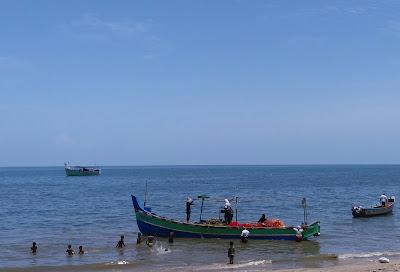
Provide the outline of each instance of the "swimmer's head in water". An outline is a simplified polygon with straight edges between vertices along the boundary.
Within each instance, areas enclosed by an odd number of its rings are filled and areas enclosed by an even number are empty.
[[[72,246],[70,245],[68,245],[69,250]]]

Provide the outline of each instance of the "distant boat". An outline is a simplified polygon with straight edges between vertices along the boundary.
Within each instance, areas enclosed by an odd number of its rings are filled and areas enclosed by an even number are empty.
[[[91,176],[100,175],[101,171],[101,169],[96,167],[76,166],[69,166],[66,162],[65,165],[65,171],[67,176]]]
[[[361,206],[354,206],[352,207],[352,211],[353,217],[369,217],[383,215],[391,213],[393,209],[395,201],[395,197],[393,196],[388,199],[388,200],[385,206],[379,205],[373,207],[367,208],[365,208]]]
[[[284,240],[294,240],[299,241],[306,240],[310,237],[315,236],[319,236],[320,228],[319,221],[309,225],[304,225],[300,227],[271,227],[265,226],[255,223],[239,224],[236,222],[229,225],[217,224],[202,221],[199,223],[188,223],[160,216],[150,211],[148,207],[141,207],[136,197],[132,195],[132,200],[136,217],[136,221],[140,232],[146,235],[168,237],[172,231],[175,237],[184,238],[213,238],[240,239],[243,230],[246,229],[250,232],[249,239]]]

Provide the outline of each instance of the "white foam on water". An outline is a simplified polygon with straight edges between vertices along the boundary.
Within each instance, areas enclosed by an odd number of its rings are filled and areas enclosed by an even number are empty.
[[[156,252],[156,255],[163,255],[168,254],[172,252],[171,249],[169,249],[165,247],[161,244],[160,245],[156,244],[155,247],[151,248],[153,249],[151,250]]]
[[[107,263],[105,264],[108,265],[125,265],[129,264],[129,262],[125,260],[118,260],[120,261],[115,261]]]
[[[223,263],[216,263],[208,265],[193,267],[190,268],[190,271],[204,271],[217,270],[217,271],[234,269],[247,268],[256,267],[264,265],[270,264],[273,262],[270,260],[253,260],[255,261],[251,261],[233,264]],[[185,270],[185,268],[182,269]]]
[[[361,253],[357,253],[343,254],[338,256],[339,259],[348,259],[363,258],[367,258],[385,256],[394,256],[399,255],[400,257],[400,252],[392,252],[389,251],[385,252],[377,252]]]

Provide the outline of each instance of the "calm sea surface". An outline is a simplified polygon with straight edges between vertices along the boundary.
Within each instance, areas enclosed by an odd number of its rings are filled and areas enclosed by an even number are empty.
[[[0,271],[138,271],[182,269],[196,271],[231,270],[227,263],[227,250],[229,241],[217,239],[206,240],[186,239],[176,239],[174,245],[169,245],[165,239],[159,239],[155,247],[151,249],[144,245],[136,246],[135,241],[138,230],[133,212],[130,195],[135,194],[143,200],[146,180],[148,184],[148,204],[158,214],[181,219],[185,218],[185,200],[188,195],[195,196],[206,193],[211,197],[205,204],[204,217],[217,217],[224,198],[239,197],[239,221],[257,221],[262,213],[266,213],[267,217],[280,218],[288,225],[299,225],[303,220],[303,211],[300,204],[303,196],[309,201],[309,221],[321,220],[321,236],[299,243],[288,241],[251,241],[245,245],[236,242],[235,268],[246,270],[298,267],[316,267],[333,265],[341,259],[385,255],[395,255],[400,253],[400,215],[399,206],[395,207],[393,215],[364,219],[353,219],[350,211],[352,204],[371,205],[377,203],[380,193],[399,196],[400,166],[199,166],[165,167],[102,167],[102,176],[90,177],[66,177],[62,167],[40,168],[0,168]],[[64,251],[70,242],[75,250],[82,244],[86,252],[84,256],[67,257]],[[127,248],[122,252],[116,250],[115,245],[121,234],[125,235]],[[199,216],[200,202],[195,202],[192,218],[197,220]],[[33,241],[37,242],[39,249],[35,256],[31,255],[29,249]],[[334,253],[339,259],[332,258]]]

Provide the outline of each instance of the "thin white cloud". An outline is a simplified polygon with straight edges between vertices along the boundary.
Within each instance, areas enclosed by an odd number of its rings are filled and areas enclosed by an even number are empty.
[[[343,6],[329,5],[319,7],[311,8],[305,8],[293,11],[287,12],[280,17],[287,19],[294,17],[303,17],[329,15],[347,14],[352,15],[363,15],[367,14],[372,11],[377,9],[377,7],[373,5],[357,6]]]
[[[69,25],[75,28],[78,28],[84,31],[90,31],[105,32],[113,34],[136,34],[145,33],[149,32],[153,30],[155,25],[152,21],[142,21],[120,20],[107,20],[96,15],[92,14],[83,14],[79,19],[71,21]]]

